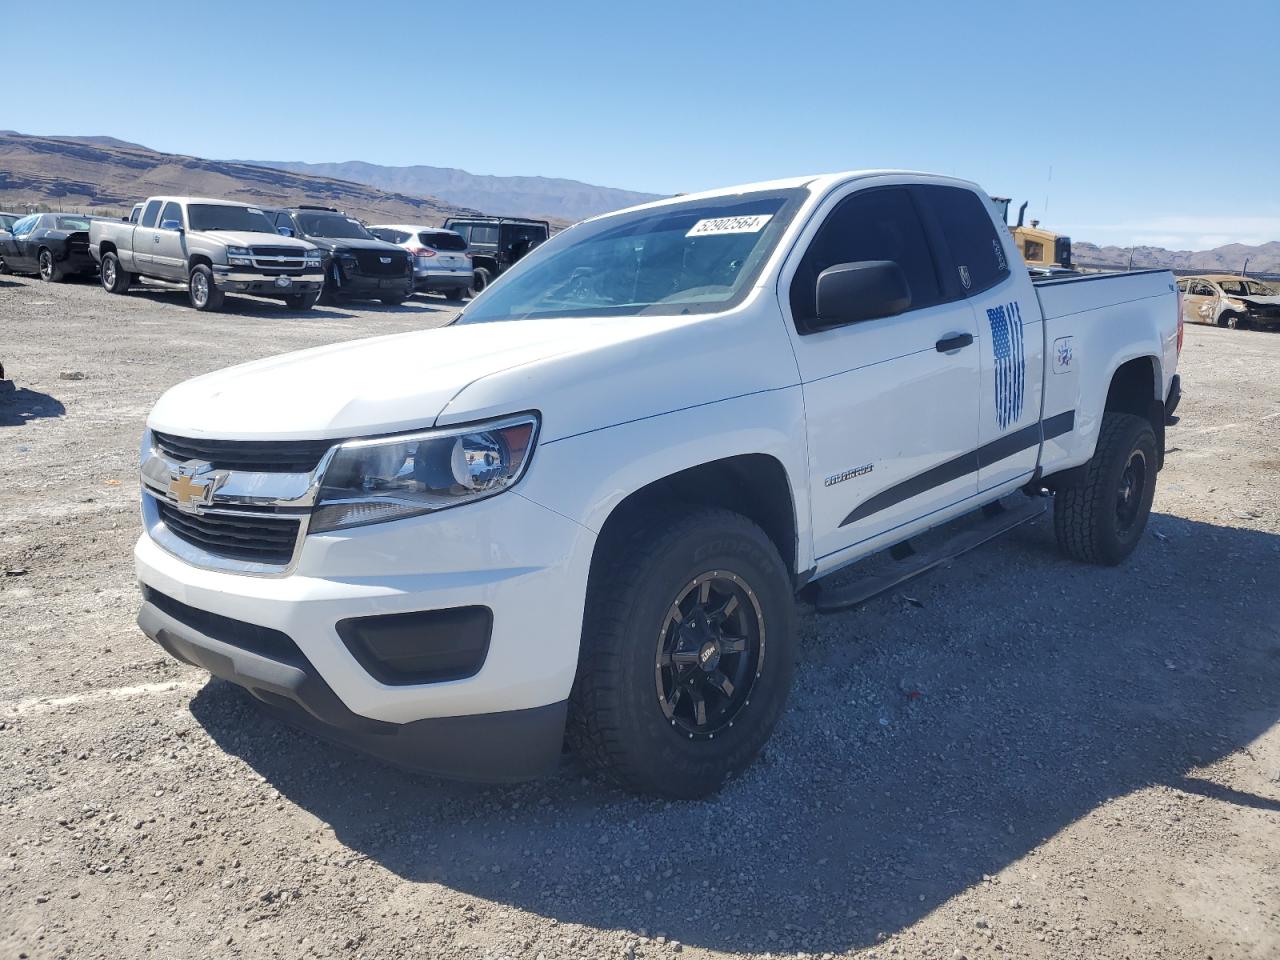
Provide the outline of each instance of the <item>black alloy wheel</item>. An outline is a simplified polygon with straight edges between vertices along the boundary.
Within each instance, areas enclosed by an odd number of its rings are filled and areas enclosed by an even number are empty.
[[[666,614],[658,634],[654,684],[660,708],[672,726],[690,739],[711,739],[731,726],[749,704],[753,685],[763,669],[766,641],[763,615],[756,595],[739,576],[726,571],[708,571],[695,578],[675,599]]]

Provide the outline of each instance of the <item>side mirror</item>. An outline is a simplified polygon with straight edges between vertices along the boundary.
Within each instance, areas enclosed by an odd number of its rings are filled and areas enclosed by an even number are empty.
[[[121,216],[120,219],[123,222],[132,222],[132,214],[127,216]]]
[[[161,221],[160,229],[165,230],[183,232],[182,221],[171,219]]]
[[[818,329],[896,315],[911,309],[912,297],[905,275],[895,261],[862,261],[835,265],[822,271],[816,283],[816,320],[809,325]]]
[[[294,235],[292,228],[284,226],[279,226],[275,229],[278,235],[286,237],[293,237]]]

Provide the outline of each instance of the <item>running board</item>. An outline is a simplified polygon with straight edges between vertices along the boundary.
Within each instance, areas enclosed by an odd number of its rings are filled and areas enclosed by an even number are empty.
[[[890,550],[896,561],[894,567],[884,573],[864,578],[835,589],[825,589],[820,581],[813,585],[818,588],[814,604],[819,613],[831,613],[851,608],[984,544],[996,537],[1045,513],[1051,501],[1048,497],[1037,496],[1026,500],[1023,504],[1010,508],[998,503],[982,508],[980,521],[958,532],[947,541],[924,553],[917,553],[907,544],[900,544]]]

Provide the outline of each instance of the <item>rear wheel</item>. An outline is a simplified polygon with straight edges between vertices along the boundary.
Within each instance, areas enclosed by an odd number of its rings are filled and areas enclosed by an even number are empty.
[[[38,254],[38,263],[39,275],[42,280],[48,282],[59,282],[63,280],[65,275],[61,266],[55,260],[51,251],[43,247]]]
[[[1083,475],[1076,483],[1059,489],[1055,495],[1054,525],[1057,542],[1064,553],[1077,560],[1103,565],[1115,565],[1126,559],[1136,546],[1145,528],[1154,496],[1158,460],[1155,435],[1149,421],[1131,414],[1105,413],[1094,457],[1085,465]]]
[[[446,299],[450,302],[460,302],[464,300],[467,294],[467,290],[460,288],[453,288],[444,292]]]
[[[480,267],[475,269],[473,273],[473,281],[470,292],[472,296],[477,295],[487,287],[491,281],[491,275],[487,268]]]
[[[218,311],[224,304],[224,294],[216,288],[211,270],[208,266],[201,264],[192,268],[189,278],[189,297],[192,306],[199,311]]]
[[[102,258],[100,270],[101,285],[109,292],[117,294],[125,293],[128,289],[132,282],[133,277],[122,269],[117,256],[112,253],[107,253]]]
[[[795,616],[790,578],[774,544],[756,524],[727,510],[675,506],[620,537],[596,564],[588,590],[579,669],[570,704],[569,741],[583,759],[629,790],[679,798],[700,798],[717,790],[726,777],[748,765],[767,741],[784,707],[792,680]]]

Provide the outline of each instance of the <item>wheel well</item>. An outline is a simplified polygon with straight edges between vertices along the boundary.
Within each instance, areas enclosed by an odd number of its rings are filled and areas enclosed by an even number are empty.
[[[665,503],[681,503],[729,509],[746,517],[760,526],[775,545],[788,569],[795,573],[797,548],[794,504],[785,469],[775,457],[762,454],[749,454],[714,461],[687,469],[655,481],[633,492],[613,509],[601,530],[593,557],[592,568],[606,555],[613,544],[633,531]]]
[[[1163,466],[1165,429],[1164,406],[1157,398],[1156,361],[1151,357],[1139,357],[1122,364],[1113,374],[1103,412],[1119,412],[1132,414],[1148,420],[1151,424],[1157,440],[1158,466]]]
[[[109,253],[117,253],[116,245],[111,242],[102,242],[99,247],[99,252],[100,256]]]
[[[484,268],[489,272],[492,278],[496,278],[497,272],[497,264],[495,259],[488,257],[477,257],[473,259],[473,268]]]
[[[196,266],[201,264],[207,266],[212,267],[212,262],[209,257],[202,255],[192,255],[188,261],[188,274]]]

